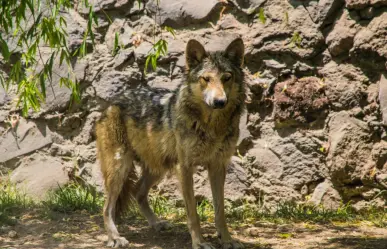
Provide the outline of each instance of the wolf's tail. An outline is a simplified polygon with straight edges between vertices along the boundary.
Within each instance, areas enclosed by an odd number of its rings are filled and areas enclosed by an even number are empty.
[[[111,106],[106,110],[96,126],[97,148],[97,155],[100,162],[106,193],[106,197],[104,209],[104,214],[109,215],[105,212],[112,212],[110,215],[117,217],[121,214],[127,212],[131,203],[133,203],[134,197],[134,191],[137,177],[133,163],[134,153],[129,143],[125,123],[120,108],[117,106]]]

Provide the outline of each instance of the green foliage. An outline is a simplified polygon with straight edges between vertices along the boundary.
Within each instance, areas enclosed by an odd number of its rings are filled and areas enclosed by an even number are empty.
[[[9,75],[4,75],[0,70],[0,84],[8,91],[11,86],[15,86],[18,96],[17,107],[21,107],[22,112],[25,117],[29,110],[39,111],[42,103],[46,100],[47,83],[52,88],[53,74],[58,76],[60,84],[71,89],[71,103],[80,100],[80,92],[79,83],[75,79],[71,62],[74,56],[83,57],[88,54],[88,40],[92,41],[90,45],[95,46],[95,35],[93,31],[93,25],[98,25],[98,21],[92,6],[87,0],[80,1],[81,7],[88,9],[87,20],[87,27],[84,33],[82,42],[75,52],[71,52],[67,45],[68,35],[66,31],[67,23],[62,14],[78,7],[72,0],[10,0],[0,2],[0,53],[10,69]],[[161,36],[147,56],[145,74],[150,63],[154,71],[157,66],[157,61],[159,57],[167,54],[167,43]],[[54,72],[53,66],[59,57],[59,64],[67,63],[68,72],[65,76],[58,72]],[[119,34],[116,32],[112,54],[116,55],[121,47],[119,43]],[[49,47],[52,55],[47,59],[42,57],[41,47]],[[165,31],[170,32],[175,38],[175,31],[169,27],[164,27]],[[10,49],[9,40],[16,40],[15,48]],[[111,24],[111,18],[102,10]],[[141,0],[137,0],[139,7],[143,4]],[[156,35],[156,23],[154,29],[154,39]],[[161,3],[156,0],[157,6]],[[159,8],[157,7],[156,19]],[[44,3],[46,9],[42,8]]]
[[[295,31],[292,36],[290,43],[291,47],[298,46],[296,47],[301,48],[302,38],[302,37],[298,31]]]
[[[246,203],[240,206],[235,206],[227,207],[227,216],[231,219],[238,221],[236,222],[245,221],[249,221],[260,220],[277,223],[296,222],[324,223],[339,222],[353,223],[360,222],[372,222],[374,226],[383,227],[387,227],[387,210],[383,210],[371,207],[366,210],[361,212],[357,212],[351,207],[350,203],[341,205],[338,209],[328,209],[321,206],[317,206],[309,204],[297,204],[293,202],[287,202],[278,204],[274,211],[270,211],[264,208],[260,208],[255,205],[249,204]]]
[[[148,53],[145,64],[144,73],[144,74],[148,74],[147,73],[150,62],[153,70],[154,71],[155,71],[157,67],[157,60],[159,59],[160,55],[165,56],[167,53],[167,41],[163,39],[160,39],[154,44],[152,48]]]
[[[56,191],[49,192],[47,200],[43,204],[51,210],[66,213],[78,210],[85,210],[91,213],[96,213],[101,211],[103,204],[103,196],[97,192],[95,186],[89,185],[83,186],[74,182],[63,187],[59,187]]]
[[[17,189],[15,184],[11,183],[9,179],[0,182],[0,222],[7,222],[7,223],[11,220],[10,215],[14,214],[22,209],[29,207],[33,204],[32,200],[23,193]]]
[[[213,219],[214,217],[214,212],[213,205],[206,199],[202,201],[201,201],[197,207],[197,209],[200,220],[205,221],[206,221],[209,219]]]
[[[112,53],[114,57],[118,52],[120,48],[119,43],[119,35],[117,31],[115,34],[115,38],[113,48],[113,50]]]
[[[166,26],[164,27],[165,31],[166,31],[173,35],[174,38],[176,38],[176,34],[174,29],[172,27]]]
[[[10,86],[15,85],[16,86],[18,96],[17,107],[21,106],[23,115],[26,116],[30,108],[36,111],[40,109],[41,103],[45,101],[47,85],[47,81],[52,84],[52,75],[55,74],[59,77],[61,84],[71,89],[72,95],[72,101],[79,101],[79,83],[70,79],[73,75],[72,67],[70,62],[73,56],[85,56],[87,53],[87,40],[89,37],[93,45],[95,36],[92,30],[93,23],[98,24],[92,6],[90,6],[87,0],[83,0],[83,6],[89,9],[87,27],[80,47],[72,54],[67,45],[67,41],[68,35],[66,31],[67,23],[62,13],[74,8],[73,1],[69,0],[60,0],[56,1],[44,0],[8,0],[0,5],[0,28],[3,32],[0,33],[1,56],[11,69],[10,74],[6,77],[0,73],[0,82],[3,88],[8,90]],[[58,57],[60,65],[65,62],[68,68],[68,75],[63,75],[53,70],[54,63]],[[51,55],[48,59],[44,59],[41,51],[41,47],[48,47],[51,51]],[[16,39],[15,48],[11,49],[7,41]],[[16,58],[12,61],[12,55],[18,56],[18,52],[21,58]],[[42,7],[43,3],[47,8],[45,11]]]
[[[264,11],[265,10],[261,7],[260,9],[259,7],[259,13],[257,15],[262,24],[265,24],[266,22],[266,17]]]

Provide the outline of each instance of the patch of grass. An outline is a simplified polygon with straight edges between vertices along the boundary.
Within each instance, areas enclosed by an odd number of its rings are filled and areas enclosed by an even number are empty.
[[[366,222],[378,227],[387,227],[387,210],[382,210],[374,208],[370,208],[362,212],[357,212],[351,207],[350,203],[341,205],[338,209],[334,210],[308,204],[299,204],[292,202],[287,202],[279,204],[274,210],[269,210],[258,205],[245,202],[238,205],[234,203],[226,203],[226,217],[232,223],[239,224],[250,224],[259,221],[281,224],[292,222],[306,222],[310,226],[314,226],[311,224],[330,223],[334,224],[339,222],[348,225]],[[161,217],[176,221],[185,221],[185,209],[182,207],[177,207],[175,202],[172,202],[165,198],[159,195],[150,196],[150,203],[152,208],[157,215]],[[203,200],[197,204],[197,211],[201,221],[214,222],[214,210],[211,202],[207,200]]]
[[[165,218],[173,220],[182,220],[185,216],[185,211],[183,207],[177,207],[176,202],[173,202],[164,197],[159,195],[160,194],[149,195],[149,202],[152,209],[154,211],[156,215],[162,218]]]
[[[212,203],[210,202],[206,199],[205,199],[201,201],[197,207],[198,214],[201,221],[210,221],[210,222],[214,221],[214,209]]]
[[[294,236],[292,235],[294,234],[288,233],[280,233],[279,235],[278,233],[278,237],[282,239],[288,239]]]
[[[298,222],[319,223],[329,223],[340,222],[348,224],[353,224],[361,222],[369,222],[378,227],[387,227],[387,209],[382,210],[372,207],[361,212],[357,212],[351,207],[350,203],[341,205],[337,210],[327,209],[321,206],[316,206],[308,204],[298,204],[291,202],[286,202],[278,205],[276,209],[272,212],[264,208],[258,208],[257,206],[249,204],[244,204],[240,206],[228,207],[227,211],[226,211],[228,218],[236,222],[243,221],[251,222],[255,220],[258,221],[264,221],[276,223]]]
[[[43,201],[43,205],[51,210],[66,213],[72,212],[78,210],[85,210],[92,214],[102,211],[103,202],[103,198],[102,194],[98,193],[95,187],[90,185],[83,186],[75,183],[71,183],[63,187],[60,187],[56,190],[48,193],[47,201]]]
[[[9,179],[0,182],[0,222],[7,223],[13,223],[11,216],[16,213],[33,205],[33,201],[25,195],[26,194],[16,188],[16,185],[12,183]]]

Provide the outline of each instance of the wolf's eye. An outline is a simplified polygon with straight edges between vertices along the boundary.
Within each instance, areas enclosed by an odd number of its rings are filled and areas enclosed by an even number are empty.
[[[223,75],[223,81],[227,82],[227,81],[231,80],[232,76],[230,73],[227,73]]]
[[[206,76],[205,76],[203,77],[202,77],[204,81],[209,82],[210,81],[210,77]]]

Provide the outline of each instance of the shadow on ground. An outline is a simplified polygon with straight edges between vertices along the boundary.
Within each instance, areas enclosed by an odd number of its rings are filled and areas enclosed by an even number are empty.
[[[373,249],[387,249],[387,238],[385,229],[368,226],[353,226],[317,225],[302,223],[281,225],[269,223],[258,223],[253,225],[230,224],[230,229],[234,238],[242,241],[246,248],[267,249],[310,249],[314,248]],[[0,231],[0,248],[31,249],[65,248],[70,249],[93,248],[100,249],[105,248],[107,237],[103,228],[103,221],[101,215],[90,216],[89,214],[80,212],[69,215],[50,213],[43,216],[38,212],[30,212],[19,217],[16,225],[2,227]],[[191,249],[190,236],[185,223],[174,222],[172,229],[158,233],[148,227],[146,221],[142,219],[132,219],[123,221],[119,228],[121,234],[131,242],[129,248],[150,249]],[[203,236],[217,248],[222,248],[216,236],[216,231],[212,223],[202,223]],[[10,231],[16,231],[17,236],[10,238]]]

